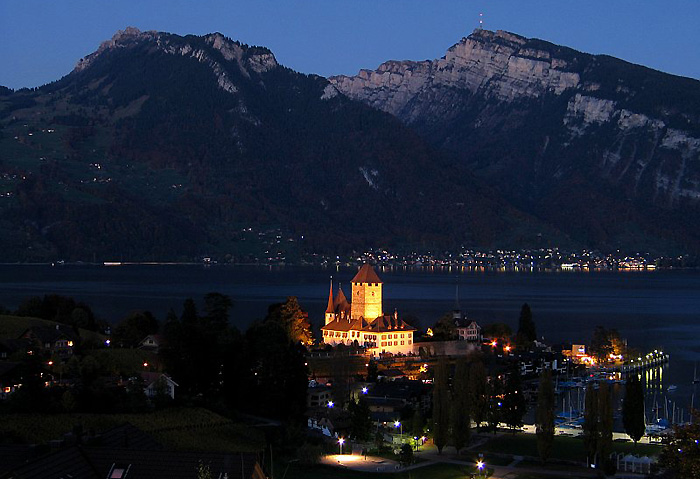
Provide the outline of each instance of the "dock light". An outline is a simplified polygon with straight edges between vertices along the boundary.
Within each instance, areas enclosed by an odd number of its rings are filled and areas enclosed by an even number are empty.
[[[333,408],[334,406],[334,402],[332,401],[328,401],[327,405],[329,409],[330,408]]]
[[[338,442],[340,449],[340,455],[342,455],[342,451],[343,445],[345,441],[344,438],[339,438]]]

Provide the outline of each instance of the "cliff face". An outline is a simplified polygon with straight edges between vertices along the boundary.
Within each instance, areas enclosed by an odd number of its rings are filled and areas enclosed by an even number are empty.
[[[330,79],[332,86],[345,95],[397,116],[436,146],[449,150],[467,167],[513,200],[562,228],[569,219],[564,212],[583,215],[584,228],[600,240],[613,242],[646,222],[658,220],[668,230],[685,231],[682,217],[700,212],[700,82],[666,74],[606,56],[594,56],[549,43],[500,31],[478,30],[449,49],[443,58],[430,61],[388,61],[374,71],[362,70],[355,76],[337,76]],[[625,229],[618,224],[619,216],[625,217]],[[668,210],[676,223],[665,218]],[[610,220],[601,219],[609,209]]]
[[[492,32],[485,30],[478,30],[449,49],[445,57],[432,61],[415,62],[411,61],[390,61],[383,64],[375,71],[363,70],[355,77],[340,76],[332,77],[331,82],[341,91],[350,97],[364,101],[376,107],[396,115],[409,122],[415,121],[424,114],[425,105],[419,100],[431,90],[441,91],[437,98],[433,95],[432,102],[444,95],[449,98],[449,89],[455,89],[511,102],[522,98],[537,98],[549,92],[560,95],[565,89],[577,87],[580,83],[580,76],[564,58],[553,58],[549,52],[529,46],[525,38],[505,32]]]
[[[376,71],[362,70],[355,77],[339,76],[329,79],[338,90],[348,96],[395,115],[435,143],[453,150],[476,171],[489,176],[518,167],[518,174],[530,177],[544,163],[548,163],[548,152],[559,157],[543,180],[566,177],[566,170],[581,168],[596,170],[594,175],[624,189],[628,197],[671,208],[700,199],[700,127],[699,114],[700,82],[667,75],[607,57],[598,57],[500,31],[478,30],[449,49],[442,59],[419,62],[385,62]],[[527,129],[528,144],[536,137],[539,148],[525,152],[503,151],[501,155],[484,154],[483,149],[491,137],[509,144],[512,138],[522,136]],[[593,150],[571,165],[567,151],[574,146]],[[523,156],[528,160],[514,166],[512,159]]]

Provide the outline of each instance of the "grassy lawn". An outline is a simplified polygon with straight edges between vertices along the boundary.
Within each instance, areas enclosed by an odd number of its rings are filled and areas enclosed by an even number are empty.
[[[390,473],[362,472],[343,469],[330,466],[320,465],[309,466],[296,463],[290,463],[286,473],[285,479],[323,479],[327,478],[332,479],[380,479],[384,478],[391,479],[419,479],[423,478],[434,479],[464,479],[469,476],[470,471],[464,466],[452,464],[438,464],[427,466],[404,472]],[[276,466],[275,473],[275,477],[283,477],[284,472],[287,464]]]
[[[263,433],[256,429],[236,423],[203,408],[172,408],[151,413],[137,414],[59,414],[49,415],[27,414],[0,415],[0,437],[20,443],[44,443],[53,439],[59,439],[77,425],[81,425],[84,431],[93,430],[98,433],[128,422],[144,431],[169,448],[180,450],[203,451],[258,451],[264,448],[265,442]]]
[[[536,438],[535,434],[524,434],[520,433],[515,435],[509,434],[499,435],[488,441],[483,448],[485,452],[538,457]],[[584,442],[582,438],[555,436],[552,453],[552,459],[585,462]],[[659,445],[639,444],[635,447],[633,443],[625,443],[615,442],[611,448],[615,452],[631,453],[641,455],[658,455],[661,449]]]

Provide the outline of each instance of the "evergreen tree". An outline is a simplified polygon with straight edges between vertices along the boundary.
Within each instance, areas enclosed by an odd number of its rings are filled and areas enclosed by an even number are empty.
[[[486,421],[489,429],[495,434],[499,424],[503,419],[503,401],[501,397],[503,393],[503,383],[502,376],[492,377],[487,383],[486,391],[487,403]]]
[[[555,395],[554,386],[552,382],[551,373],[550,369],[545,369],[540,377],[536,410],[536,430],[538,453],[544,464],[550,456],[553,444],[555,431]]]
[[[449,399],[448,376],[449,374],[448,365],[445,359],[440,358],[436,367],[433,388],[433,412],[432,416],[433,432],[433,439],[440,455],[442,450],[447,443],[449,432]]]
[[[470,435],[469,388],[469,364],[465,358],[460,358],[456,364],[452,398],[452,437],[453,443],[458,453],[462,448],[468,444]]]
[[[595,463],[596,453],[598,450],[599,435],[598,412],[598,399],[597,391],[593,383],[588,383],[586,388],[584,420],[583,427],[583,437],[588,461],[589,465]]]
[[[365,441],[370,438],[372,429],[372,422],[370,409],[365,400],[361,397],[357,401],[351,400],[348,405],[348,410],[351,416],[351,428],[353,437],[358,440]]]
[[[225,329],[228,327],[229,317],[229,311],[233,304],[231,298],[220,293],[213,292],[205,295],[204,300],[204,309],[206,316],[208,327],[220,331]]]
[[[476,360],[470,364],[469,381],[469,394],[470,410],[472,418],[479,428],[486,419],[488,407],[487,384],[487,374],[483,362]]]
[[[413,461],[413,450],[410,444],[403,444],[400,449],[399,457],[399,461],[404,467],[410,465]]]
[[[184,323],[194,323],[198,320],[198,315],[195,303],[192,298],[189,298],[184,301],[183,306],[183,311],[180,319]]]
[[[632,374],[627,380],[625,386],[625,394],[623,402],[623,424],[626,432],[634,442],[636,444],[645,433],[644,402],[644,390],[641,382],[636,374]]]
[[[523,425],[523,417],[526,411],[526,403],[518,370],[511,370],[505,380],[502,403],[502,420],[514,431]]]
[[[424,432],[425,424],[425,420],[419,406],[414,412],[411,423],[411,432],[415,437],[419,437],[423,436]]]
[[[530,344],[537,339],[535,323],[534,323],[530,306],[526,303],[524,303],[521,308],[519,319],[517,335],[519,341],[525,343]]]
[[[601,467],[608,476],[614,474],[615,465],[609,456],[612,451],[613,415],[612,400],[609,385],[605,382],[599,383],[598,398],[599,435],[598,450],[598,460],[597,467]]]

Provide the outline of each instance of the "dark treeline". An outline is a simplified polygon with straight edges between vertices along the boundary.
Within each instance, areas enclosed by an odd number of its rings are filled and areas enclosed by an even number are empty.
[[[307,375],[304,356],[305,347],[300,338],[311,338],[309,325],[295,298],[270,306],[268,315],[242,332],[229,324],[229,313],[233,302],[228,296],[210,292],[203,299],[203,309],[199,311],[193,299],[185,299],[180,316],[172,309],[161,322],[148,311],[133,311],[113,328],[113,335],[101,343],[80,338],[79,328],[109,332],[105,324],[96,319],[89,306],[58,295],[29,298],[20,305],[14,315],[52,320],[70,326],[68,333],[75,343],[69,354],[61,356],[47,349],[36,348],[30,353],[19,351],[11,359],[20,363],[18,369],[24,383],[0,405],[0,412],[52,413],[71,412],[142,412],[174,404],[204,406],[230,416],[243,412],[298,424],[305,410]],[[175,402],[163,391],[148,400],[144,392],[143,372],[166,372],[177,384]],[[160,345],[157,353],[137,348],[148,335],[156,336]]]

